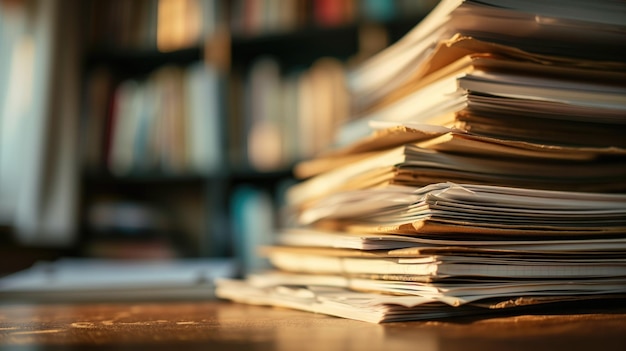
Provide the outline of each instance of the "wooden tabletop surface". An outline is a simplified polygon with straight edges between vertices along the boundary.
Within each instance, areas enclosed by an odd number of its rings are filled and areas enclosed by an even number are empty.
[[[52,304],[0,304],[0,350],[82,349],[210,350],[386,350],[406,349],[435,351],[444,350],[586,350],[626,350],[626,311],[611,313],[524,315],[509,317],[383,324],[379,325],[287,309],[253,306],[217,301],[194,302],[151,302]]]

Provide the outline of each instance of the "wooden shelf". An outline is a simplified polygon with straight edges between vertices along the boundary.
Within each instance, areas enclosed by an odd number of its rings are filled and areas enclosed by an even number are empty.
[[[199,46],[168,52],[162,52],[155,48],[137,49],[112,48],[96,49],[88,52],[85,58],[84,63],[87,68],[102,65],[113,67],[118,71],[130,73],[134,75],[141,74],[146,74],[161,66],[170,64],[175,65],[186,65],[203,59],[203,48]]]
[[[341,59],[346,59],[358,52],[359,30],[364,25],[379,25],[387,30],[390,42],[395,42],[418,23],[424,17],[415,17],[413,18],[406,18],[385,22],[361,22],[331,27],[311,26],[287,32],[276,32],[253,36],[240,34],[232,36],[232,55],[233,65],[247,66],[258,57],[265,55],[277,57],[287,66],[308,66],[317,58],[327,56],[335,57]]]
[[[107,173],[86,173],[83,178],[85,182],[91,185],[106,184],[133,184],[160,185],[169,184],[173,185],[178,184],[188,184],[192,183],[201,184],[212,179],[222,178],[218,175],[207,175],[185,174],[178,175],[172,174],[146,173],[141,173],[123,176],[118,176]]]

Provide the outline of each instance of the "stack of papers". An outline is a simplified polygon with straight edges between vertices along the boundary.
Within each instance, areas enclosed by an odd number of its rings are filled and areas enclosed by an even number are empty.
[[[28,269],[0,278],[0,301],[112,301],[209,299],[214,297],[215,279],[233,277],[236,270],[234,262],[229,259],[188,259],[166,260],[123,260],[64,258],[52,262],[40,261]]]
[[[309,225],[285,229],[279,234],[277,246],[261,248],[277,270],[248,276],[246,281],[219,281],[217,291],[218,296],[248,303],[278,305],[372,322],[427,319],[514,309],[523,306],[593,301],[599,299],[618,299],[626,297],[626,194],[613,194],[553,191],[466,184],[440,183],[421,188],[398,186],[337,193],[316,201],[312,207],[299,212]]]
[[[431,14],[403,39],[353,71],[349,77],[355,106],[352,119],[338,130],[337,144],[314,159],[299,163],[294,172],[304,180],[287,192],[286,224],[274,246],[260,248],[277,270],[249,275],[245,280],[219,280],[216,295],[245,303],[282,306],[372,322],[411,320],[518,311],[528,308],[564,304],[581,307],[598,300],[624,302],[626,297],[626,142],[622,134],[626,125],[626,62],[616,51],[626,33],[626,4],[609,1],[579,2],[443,0]]]

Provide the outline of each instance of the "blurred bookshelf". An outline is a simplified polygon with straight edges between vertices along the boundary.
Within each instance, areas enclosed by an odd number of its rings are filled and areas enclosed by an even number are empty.
[[[248,240],[239,225],[245,213],[237,213],[241,204],[263,196],[272,216],[266,227],[277,222],[282,190],[293,180],[292,167],[297,161],[311,157],[331,144],[333,126],[343,121],[350,106],[343,84],[346,69],[381,50],[413,28],[434,5],[436,1],[277,0],[253,1],[146,0],[136,1],[89,0],[82,3],[83,27],[81,121],[81,144],[80,251],[85,256],[112,257],[229,257],[238,253],[239,240]],[[239,191],[243,186],[256,191]]]

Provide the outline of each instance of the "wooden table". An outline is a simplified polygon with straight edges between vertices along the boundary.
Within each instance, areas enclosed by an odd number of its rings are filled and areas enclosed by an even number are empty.
[[[176,302],[44,304],[0,304],[0,350],[81,349],[211,350],[390,350],[403,349],[436,351],[441,350],[586,350],[626,350],[626,312],[597,314],[549,315],[528,315],[482,319],[463,319],[443,321],[397,323],[379,325],[286,309],[253,306],[218,301]]]

